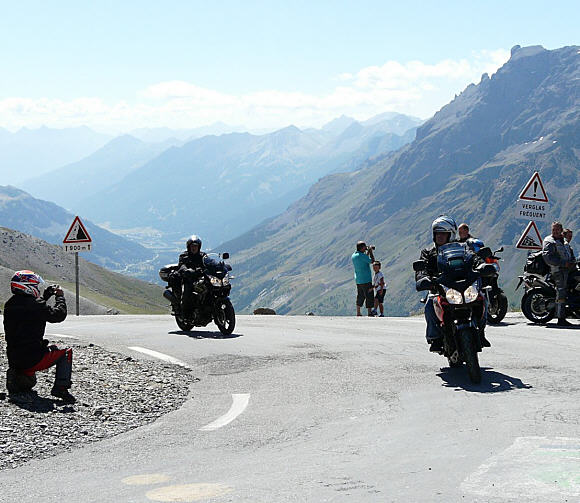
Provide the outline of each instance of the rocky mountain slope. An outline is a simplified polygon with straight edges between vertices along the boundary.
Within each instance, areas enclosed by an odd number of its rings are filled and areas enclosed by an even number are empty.
[[[535,169],[540,172],[552,203],[552,214],[576,230],[579,224],[580,174],[580,48],[576,46],[549,51],[539,47],[515,46],[509,61],[491,77],[483,75],[479,85],[471,85],[418,129],[415,141],[400,150],[354,172],[327,176],[313,186],[307,196],[296,202],[285,212],[221,247],[232,253],[237,276],[234,297],[237,308],[248,311],[260,305],[272,307],[283,313],[353,314],[355,292],[350,257],[359,238],[377,245],[377,256],[382,262],[388,285],[386,307],[389,314],[404,315],[421,309],[414,286],[411,264],[418,256],[419,250],[431,242],[430,223],[439,214],[446,213],[470,224],[473,233],[493,247],[505,246],[502,280],[513,306],[519,302],[512,288],[525,258],[525,252],[513,248],[527,223],[514,218],[515,199]],[[549,231],[547,223],[539,228],[545,235]]]
[[[113,272],[79,258],[79,277],[81,297],[81,314],[148,313],[166,313],[168,304],[162,297],[162,287]],[[64,252],[60,246],[53,245],[30,235],[0,226],[0,301],[2,305],[11,296],[9,282],[14,270],[30,269],[40,274],[47,283],[58,283],[64,287],[70,313],[74,312],[75,300],[75,278],[74,255]]]
[[[34,198],[29,194],[19,189],[9,186],[0,186],[0,221],[3,225],[40,238],[54,244],[61,244],[75,216],[53,203]],[[93,241],[93,251],[82,255],[90,261],[113,270],[128,272],[139,277],[152,277],[150,263],[156,256],[153,252],[134,242],[112,233],[100,227],[85,219],[80,215]]]

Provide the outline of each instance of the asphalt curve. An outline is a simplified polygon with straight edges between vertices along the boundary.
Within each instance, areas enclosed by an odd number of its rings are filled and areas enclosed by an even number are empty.
[[[488,328],[493,347],[479,355],[484,374],[481,385],[471,385],[464,369],[448,369],[446,359],[429,353],[424,338],[424,321],[419,318],[383,318],[239,316],[234,336],[222,339],[213,325],[191,334],[181,333],[170,316],[103,316],[71,317],[62,324],[50,326],[47,332],[72,336],[136,358],[157,358],[160,353],[193,368],[190,397],[183,407],[146,427],[48,459],[33,461],[19,468],[0,472],[0,502],[132,502],[167,501],[282,502],[468,501],[473,502],[541,501],[545,502],[580,501],[580,393],[579,374],[580,330],[532,326],[514,314],[501,326]]]

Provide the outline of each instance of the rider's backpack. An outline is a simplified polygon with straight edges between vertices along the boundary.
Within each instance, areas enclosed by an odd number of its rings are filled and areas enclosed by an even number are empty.
[[[524,267],[524,271],[528,273],[535,274],[543,276],[548,274],[550,272],[550,268],[546,263],[543,258],[542,251],[537,251],[539,252],[531,253],[527,258],[526,263]]]

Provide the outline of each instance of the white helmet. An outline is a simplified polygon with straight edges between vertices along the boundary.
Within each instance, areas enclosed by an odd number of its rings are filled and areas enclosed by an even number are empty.
[[[188,239],[186,243],[186,248],[189,252],[189,248],[191,244],[197,244],[199,248],[199,251],[201,251],[202,241],[200,237],[196,235],[191,235]]]
[[[432,222],[432,233],[434,243],[435,241],[435,233],[440,232],[447,233],[451,234],[450,235],[448,243],[456,240],[457,229],[457,225],[454,219],[446,215],[441,215]]]
[[[40,295],[40,287],[45,283],[41,276],[29,270],[23,270],[19,271],[16,271],[11,279],[10,285],[12,293],[17,294],[23,294],[32,296],[37,299]]]

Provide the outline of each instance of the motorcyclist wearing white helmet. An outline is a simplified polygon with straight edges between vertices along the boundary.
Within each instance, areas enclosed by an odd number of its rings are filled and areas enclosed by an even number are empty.
[[[420,260],[424,261],[425,265],[424,269],[415,273],[415,280],[417,282],[424,278],[433,278],[439,275],[437,260],[439,247],[451,242],[457,241],[457,225],[454,219],[446,215],[441,215],[432,222],[432,230],[433,246],[423,249],[421,252]],[[430,351],[439,352],[443,349],[443,334],[441,329],[440,322],[435,312],[433,304],[433,296],[430,295],[427,300],[424,311],[427,324],[426,331],[426,337],[427,341],[430,345]],[[491,345],[487,340],[482,332],[481,339],[483,345],[487,347]],[[477,263],[480,259],[476,255],[473,260]]]
[[[207,255],[201,251],[202,241],[200,237],[196,235],[191,235],[186,242],[186,251],[179,255],[178,270],[172,275],[171,282],[172,290],[177,299],[181,300],[181,306],[172,306],[177,310],[181,309],[184,317],[187,318],[192,316],[194,306],[193,285],[196,280],[200,278],[204,267],[204,257]],[[182,293],[182,284],[183,286],[183,296]]]

